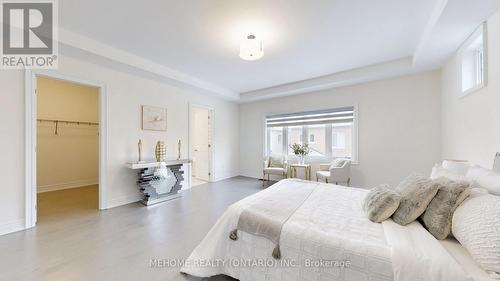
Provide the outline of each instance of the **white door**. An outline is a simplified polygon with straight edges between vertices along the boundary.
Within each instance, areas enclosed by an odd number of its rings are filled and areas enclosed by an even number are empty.
[[[194,177],[202,180],[209,181],[210,177],[210,117],[210,110],[202,108],[193,108],[193,125],[192,129],[193,139],[193,172]]]

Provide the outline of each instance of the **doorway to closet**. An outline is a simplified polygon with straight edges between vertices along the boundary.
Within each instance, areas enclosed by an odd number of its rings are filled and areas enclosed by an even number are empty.
[[[47,77],[37,76],[36,81],[36,212],[36,221],[41,224],[48,222],[60,221],[69,218],[75,218],[92,212],[96,212],[99,208],[99,113],[99,100],[100,91],[98,87]]]

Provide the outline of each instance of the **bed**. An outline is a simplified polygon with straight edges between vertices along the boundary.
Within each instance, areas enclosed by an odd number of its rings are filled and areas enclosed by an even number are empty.
[[[386,281],[479,280],[490,280],[473,261],[460,250],[460,244],[438,241],[417,222],[403,227],[389,219],[381,223],[373,223],[367,219],[362,209],[362,203],[368,191],[363,189],[291,179],[285,179],[267,189],[244,199],[230,206],[188,258],[180,272],[200,277],[206,277],[223,274],[244,281],[278,280],[283,281],[331,280],[346,281]],[[277,188],[303,188],[309,185],[314,185],[314,190],[287,221],[283,224],[279,244],[281,251],[281,259],[273,258],[270,254],[275,246],[269,239],[239,231],[237,241],[230,240],[227,235],[237,227],[240,214],[251,205],[265,199]]]

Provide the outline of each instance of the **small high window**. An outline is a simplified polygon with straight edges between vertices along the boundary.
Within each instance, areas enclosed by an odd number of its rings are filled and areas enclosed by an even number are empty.
[[[463,44],[459,51],[461,83],[461,96],[464,96],[480,89],[486,86],[486,50],[487,52],[486,43],[486,24],[482,24]]]

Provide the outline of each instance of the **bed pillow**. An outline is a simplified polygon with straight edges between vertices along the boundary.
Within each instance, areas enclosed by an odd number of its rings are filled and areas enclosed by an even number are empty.
[[[422,217],[423,222],[428,231],[437,239],[440,240],[446,239],[450,235],[451,231],[452,220],[453,214],[456,209],[470,194],[470,183],[466,181],[459,182],[457,181],[451,181],[445,178],[441,178],[436,180],[439,184],[439,190],[427,207]]]
[[[462,203],[456,210],[453,216],[452,225],[452,232],[455,237],[468,251],[476,262],[484,269],[489,272],[491,276],[500,276],[500,197],[489,194],[487,195],[469,198]]]
[[[404,180],[397,186],[396,190],[401,196],[401,200],[399,206],[392,217],[395,222],[403,226],[412,222],[422,215],[430,202],[436,194],[439,186],[437,182],[416,174],[412,174]]]
[[[463,175],[456,173],[436,164],[432,169],[432,171],[430,177],[431,179],[446,178],[450,180],[457,181],[463,181],[467,178]]]
[[[367,216],[371,221],[379,223],[391,217],[398,207],[401,199],[399,194],[393,190],[387,185],[382,185],[371,189],[365,198],[363,208]]]
[[[469,161],[465,160],[444,160],[441,166],[445,169],[455,174],[465,176],[467,172],[470,167]]]
[[[482,188],[487,189],[489,193],[496,195],[500,195],[500,173],[498,173],[480,166],[472,166],[469,170],[466,176],[468,180],[472,181],[473,187],[478,188]]]

